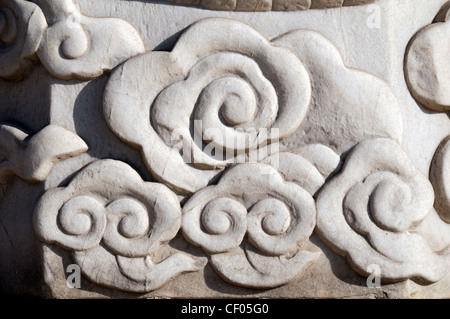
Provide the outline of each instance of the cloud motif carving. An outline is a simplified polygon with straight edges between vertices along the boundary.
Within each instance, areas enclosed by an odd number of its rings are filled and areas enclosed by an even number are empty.
[[[432,212],[434,197],[433,189],[428,179],[416,169],[397,143],[388,139],[380,138],[367,140],[357,145],[348,156],[341,171],[322,188],[317,196],[317,207],[318,211],[317,230],[320,236],[338,253],[346,257],[357,273],[367,276],[369,266],[375,264],[381,268],[382,279],[386,281],[397,281],[412,279],[421,282],[436,282],[446,275],[450,258],[450,246],[435,252],[427,240],[421,233],[419,228]]]
[[[315,203],[310,193],[293,182],[288,182],[269,164],[239,164],[225,171],[217,185],[212,185],[195,193],[183,207],[182,231],[186,239],[194,245],[202,248],[210,257],[210,262],[213,267],[225,280],[241,286],[255,288],[271,288],[286,284],[299,275],[320,256],[319,252],[310,251],[304,247],[315,226],[316,210]]]
[[[67,186],[48,190],[38,203],[34,216],[35,229],[41,241],[64,248],[92,282],[114,289],[144,293],[157,289],[182,272],[202,270],[207,260],[222,279],[237,286],[260,289],[274,288],[288,283],[301,276],[322,254],[309,239],[314,231],[337,253],[344,256],[357,273],[367,276],[371,265],[379,265],[384,282],[395,282],[409,279],[427,283],[438,281],[448,273],[450,245],[440,244],[427,230],[438,224],[440,235],[448,228],[433,210],[434,194],[431,183],[414,166],[401,147],[403,129],[400,109],[394,94],[384,81],[363,71],[348,68],[335,46],[317,32],[296,29],[270,41],[244,23],[225,19],[205,19],[195,23],[182,32],[171,52],[149,52],[133,57],[114,69],[107,84],[103,102],[104,117],[112,131],[124,142],[139,150],[147,168],[158,182],[146,182],[127,164],[113,160],[102,160],[92,163],[77,173]],[[180,251],[169,244],[178,234],[207,255],[201,258]],[[447,162],[447,146],[437,154],[436,163]],[[448,216],[440,210],[439,215],[445,221]],[[236,162],[237,156],[243,156],[245,162]],[[64,48],[73,53],[69,42]],[[82,17],[78,15],[80,26],[84,26]]]
[[[154,260],[156,253],[162,249],[167,249],[167,243],[176,236],[181,224],[181,210],[177,197],[164,185],[142,181],[139,175],[125,163],[113,160],[100,160],[89,165],[75,176],[68,186],[48,190],[42,197],[36,206],[34,216],[34,227],[37,234],[43,242],[56,244],[72,252],[72,256],[79,265],[83,274],[93,282],[118,289],[137,292],[147,292],[158,288],[174,277],[183,272],[198,270],[204,266],[203,262],[179,252],[174,252],[162,260]]]
[[[405,58],[405,75],[408,86],[415,99],[429,109],[436,111],[450,111],[450,84],[448,64],[450,57],[450,44],[448,39],[450,38],[450,25],[449,16],[450,2],[448,2],[438,14],[434,22],[420,30],[416,33],[409,44]]]
[[[12,80],[21,80],[30,70],[37,58],[36,54],[40,45],[43,33],[47,26],[46,19],[39,7],[35,4],[27,1],[11,0],[2,0],[0,3],[0,22],[1,26],[0,33],[0,43],[1,47],[0,54],[0,77]]]
[[[138,32],[126,21],[115,18],[94,18],[83,15],[72,0],[37,0],[37,4],[23,0],[1,0],[0,5],[0,43],[2,47],[0,51],[0,77],[10,80],[22,80],[29,72],[35,62],[39,60],[52,76],[65,80],[77,79],[82,80],[88,80],[93,79],[112,69],[127,59],[145,51],[145,46]]]
[[[87,151],[88,147],[84,141],[76,134],[62,127],[54,125],[49,125],[33,135],[27,132],[16,124],[4,122],[0,122],[0,197],[1,199],[3,192],[12,176],[17,176],[30,183],[42,182],[47,178],[56,163],[65,159],[79,155]]]
[[[105,118],[114,132],[125,141],[139,148],[148,167],[155,177],[180,192],[190,194],[206,186],[210,180],[233,162],[235,152],[241,152],[246,155],[252,150],[263,148],[293,133],[300,125],[306,114],[311,97],[311,88],[308,74],[299,59],[287,49],[274,46],[254,29],[242,23],[226,19],[206,19],[193,24],[180,36],[172,52],[151,52],[129,60],[113,73],[105,91],[104,108]],[[214,147],[215,153],[226,154],[217,159],[203,149],[205,142]],[[180,141],[183,148],[182,156],[180,152]],[[189,161],[184,160],[185,155],[189,155]],[[140,130],[134,130],[137,124]]]

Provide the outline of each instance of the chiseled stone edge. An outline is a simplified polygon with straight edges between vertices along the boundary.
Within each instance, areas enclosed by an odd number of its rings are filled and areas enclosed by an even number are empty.
[[[314,9],[318,9],[335,8],[345,6],[353,6],[373,3],[377,0],[165,0],[165,1],[182,5],[197,6],[210,10],[227,11],[290,11]]]

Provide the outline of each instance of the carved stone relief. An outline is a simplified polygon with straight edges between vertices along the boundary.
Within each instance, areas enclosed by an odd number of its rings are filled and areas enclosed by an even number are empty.
[[[0,43],[2,44],[0,52],[0,76],[3,78],[20,80],[29,70],[36,59],[36,54],[38,50],[46,24],[45,18],[38,6],[32,3],[24,1],[8,0],[4,0],[0,2]]]
[[[109,18],[91,18],[81,14],[72,0],[39,0],[37,5],[24,0],[0,1],[1,21],[0,39],[4,46],[0,52],[1,65],[0,76],[9,79],[21,79],[38,57],[41,62],[52,75],[65,80],[76,79],[88,80],[99,76],[129,58],[145,51],[144,45],[136,30],[127,22],[119,19]]]
[[[412,95],[420,104],[429,109],[436,112],[445,112],[450,110],[448,68],[445,62],[449,57],[448,44],[446,40],[446,34],[448,34],[448,18],[450,6],[450,2],[447,1],[443,6],[435,18],[432,24],[426,26],[417,32],[411,40],[406,52],[405,61],[405,77],[410,91]],[[433,186],[435,196],[434,201],[434,206],[441,219],[446,223],[447,229],[450,222],[450,195],[449,191],[450,183],[450,178],[448,166],[450,162],[449,151],[449,137],[445,137],[440,143],[432,160],[430,170],[430,180]]]
[[[304,30],[295,30],[276,38],[273,43],[289,49],[300,59],[310,74],[313,96],[307,117],[297,132],[282,142],[289,148],[296,144],[313,144],[317,143],[330,146],[340,155],[346,152],[358,143],[370,137],[377,136],[387,137],[401,143],[403,136],[403,125],[401,109],[396,97],[387,83],[377,77],[357,69],[347,67],[336,47],[328,39],[316,32]]]
[[[437,150],[431,166],[430,178],[435,190],[435,206],[442,219],[450,224],[450,170],[448,166],[450,165],[450,145],[449,143],[450,137],[446,137]]]
[[[434,111],[448,111],[445,41],[440,40],[446,33],[448,3],[431,26],[409,32],[415,35],[407,47],[400,46],[402,64],[394,67],[395,57],[390,61],[394,76],[380,77],[367,68],[356,68],[346,50],[320,30],[292,28],[280,31],[275,38],[267,38],[268,32],[241,21],[246,11],[260,11],[270,17],[276,10],[306,18],[327,15],[328,10],[354,10],[355,14],[368,11],[346,8],[375,2],[360,0],[168,1],[183,5],[182,10],[216,11],[210,18],[201,18],[169,35],[175,45],[168,51],[147,50],[147,38],[137,31],[142,19],[127,21],[119,17],[91,16],[74,0],[0,1],[0,90],[6,91],[40,67],[48,78],[51,95],[66,94],[72,109],[53,103],[49,107],[49,124],[33,135],[11,123],[0,122],[0,200],[13,175],[28,183],[45,182],[40,199],[30,207],[29,218],[42,251],[44,280],[54,295],[64,298],[74,296],[90,297],[112,291],[128,296],[180,296],[166,287],[200,285],[194,297],[206,297],[215,287],[210,281],[230,286],[231,295],[277,293],[284,287],[296,299],[295,290],[304,283],[310,283],[322,276],[338,281],[348,275],[347,287],[370,294],[370,287],[361,287],[375,264],[381,284],[401,292],[413,284],[419,292],[429,286],[449,288],[450,252],[450,139],[432,136],[431,143],[440,144],[431,162],[427,173],[419,168],[420,141],[414,154],[404,148],[407,111],[405,105],[417,107],[417,116],[431,116],[421,111],[419,103]],[[57,114],[82,121],[91,115],[109,131],[93,138],[111,148],[129,149],[133,163],[110,152],[92,153],[73,120],[60,125]],[[64,262],[78,266],[86,283],[75,295],[56,278],[66,278]],[[118,14],[127,7],[160,8],[160,1],[116,2]],[[84,94],[92,94],[91,83],[99,97],[90,105]],[[372,45],[354,37],[351,45]],[[87,103],[86,114],[78,114],[80,103]],[[165,2],[163,11],[175,6]],[[449,297],[449,291],[433,295]],[[436,6],[445,0],[430,0]],[[338,277],[344,267],[346,276]]]
[[[46,127],[34,135],[31,136],[16,125],[7,123],[0,123],[0,185],[5,188],[10,177],[17,176],[31,183],[44,181],[56,163],[66,158],[76,156],[87,151],[88,147],[77,135],[61,127],[50,125]],[[0,199],[2,194],[0,192]]]
[[[224,279],[238,285],[254,288],[269,288],[288,283],[318,258],[320,252],[309,251],[303,247],[315,227],[316,209],[312,195],[304,189],[291,182],[287,182],[271,166],[256,164],[240,164],[226,171],[222,176],[217,185],[210,186],[196,193],[183,207],[183,233],[190,242],[200,247],[211,256],[211,264]]]
[[[313,107],[303,129],[294,136],[308,144],[332,144],[341,153],[366,137],[375,135],[391,137],[400,142],[402,135],[401,113],[395,97],[384,82],[369,74],[355,70],[346,69],[338,52],[328,41],[317,33],[306,31],[291,32],[276,39],[273,45],[248,25],[225,19],[205,19],[189,27],[182,35],[171,52],[151,52],[129,60],[113,73],[105,91],[105,118],[113,131],[126,142],[138,146],[149,169],[156,178],[182,193],[189,194],[205,186],[224,168],[240,160],[239,156],[261,159],[280,148],[276,143],[282,142],[300,128],[312,99]],[[365,113],[359,115],[357,111],[361,106],[358,87],[365,91]],[[324,111],[330,103],[338,104],[328,118]],[[366,87],[361,87],[365,82],[377,87],[375,94]],[[244,112],[240,109],[242,104],[250,106]],[[327,70],[330,64],[334,66],[332,75]],[[142,130],[133,129],[137,122]],[[351,126],[347,131],[343,131],[343,126]],[[347,88],[354,83],[356,90]],[[217,156],[211,155],[212,148]],[[284,62],[279,64],[281,55]],[[156,72],[146,72],[151,68]]]
[[[101,75],[105,71],[110,70],[125,60],[145,51],[144,44],[135,29],[127,22],[119,19],[109,18],[92,18],[82,15],[71,0],[62,0],[56,1],[40,0],[41,5],[49,14],[49,26],[44,35],[38,55],[42,63],[52,75],[62,79],[70,79],[75,78],[85,80],[94,78]]]
[[[336,7],[358,5],[363,4],[372,3],[376,0],[228,0],[224,1],[218,0],[166,0],[178,4],[200,6],[207,9],[216,10],[252,11],[268,11],[272,10],[277,11],[306,10],[310,8],[332,8]]]
[[[227,166],[237,161],[235,153],[245,157],[263,148],[267,148],[266,154],[271,154],[272,144],[291,134],[299,127],[306,113],[311,96],[311,87],[308,73],[298,58],[287,50],[274,46],[254,30],[246,25],[226,19],[212,19],[195,23],[181,36],[172,52],[151,52],[129,60],[113,73],[105,91],[105,119],[116,134],[125,141],[139,146],[147,166],[157,179],[166,183],[182,193],[192,193],[206,186],[211,179]],[[205,150],[204,143],[215,150],[216,158]],[[137,122],[141,130],[133,129]],[[280,57],[285,61],[279,64]]]
[[[110,160],[104,160],[92,163],[76,175],[67,187],[52,189],[46,192],[36,206],[34,217],[34,223],[37,234],[44,242],[55,243],[72,252],[74,260],[81,268],[84,275],[93,281],[102,285],[135,292],[146,292],[158,288],[179,273],[202,269],[202,261],[179,252],[166,255],[161,252],[168,242],[176,236],[181,224],[181,210],[177,197],[163,185],[154,183],[144,182],[132,168],[122,162]]]
[[[320,235],[339,253],[348,258],[351,265],[365,276],[370,265],[377,265],[381,267],[382,279],[387,281],[402,280],[410,278],[421,281],[435,282],[441,279],[447,274],[450,255],[449,245],[442,251],[434,251],[416,228],[425,221],[428,214],[432,214],[433,200],[433,189],[429,182],[411,163],[398,144],[388,139],[370,139],[357,145],[348,156],[341,171],[326,184],[317,197],[317,206],[318,212],[317,229]]]
[[[419,31],[412,39],[406,55],[405,68],[405,75],[411,92],[416,99],[425,106],[434,111],[450,111],[450,94],[449,71],[446,62],[449,60],[450,54],[447,37],[450,32],[450,22],[448,22],[450,5],[449,1],[441,10],[433,22]]]

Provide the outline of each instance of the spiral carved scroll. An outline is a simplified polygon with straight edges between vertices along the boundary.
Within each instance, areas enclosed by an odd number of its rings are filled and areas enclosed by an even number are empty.
[[[88,80],[102,75],[105,71],[110,70],[130,57],[144,52],[145,48],[138,32],[126,21],[114,18],[93,18],[83,15],[77,8],[72,0],[62,0],[56,1],[40,0],[41,6],[48,9],[48,19],[52,22],[45,32],[42,45],[37,53],[42,63],[53,76],[66,80],[73,79]]]
[[[15,124],[4,122],[0,122],[0,201],[12,176],[17,176],[30,183],[41,182],[45,180],[52,170],[55,164],[65,159],[79,155],[87,151],[88,147],[84,141],[74,133],[56,125],[50,125],[33,135],[29,133]]]
[[[120,138],[140,148],[149,169],[157,179],[169,185],[175,190],[186,194],[190,194],[207,185],[210,180],[228,166],[236,161],[236,154],[246,156],[262,149],[269,149],[281,139],[292,134],[300,125],[305,116],[311,97],[311,87],[308,74],[299,59],[289,51],[273,45],[252,28],[242,23],[225,19],[205,19],[190,26],[178,40],[172,52],[151,52],[129,60],[113,73],[105,92],[104,113],[109,125]],[[137,132],[134,128],[137,124],[141,129]],[[128,115],[123,117],[125,106]]]
[[[37,59],[36,53],[40,45],[43,33],[47,25],[45,17],[39,7],[33,3],[21,0],[2,0],[0,3],[0,77],[11,80],[20,80],[29,72],[32,66]]]
[[[186,239],[194,245],[200,247],[211,256],[211,265],[225,280],[241,286],[261,289],[279,286],[287,283],[297,276],[307,267],[317,259],[320,253],[309,251],[303,247],[314,229],[316,212],[315,204],[311,194],[296,184],[286,181],[271,165],[256,164],[240,164],[225,171],[217,185],[210,186],[194,194],[183,207],[182,231]]]
[[[443,278],[448,271],[449,247],[435,251],[420,231],[420,227],[432,213],[434,197],[433,189],[427,178],[416,169],[397,143],[387,139],[371,139],[358,144],[352,151],[346,160],[342,171],[325,185],[317,196],[318,217],[317,224],[318,233],[334,250],[347,258],[354,269],[360,274],[367,275],[369,266],[374,264],[380,266],[382,279],[386,281],[397,281],[412,279],[421,282],[434,282]]]
[[[406,52],[405,59],[405,77],[410,91],[416,100],[426,107],[434,111],[450,111],[450,84],[447,63],[450,57],[450,48],[449,44],[450,26],[449,16],[450,10],[450,2],[447,2],[437,15],[435,21],[431,24],[419,30],[411,40]]]
[[[331,8],[372,3],[376,0],[297,0],[222,0],[166,0],[178,4],[200,6],[206,9],[214,10],[237,11],[283,11],[306,10],[310,8]]]
[[[145,52],[145,47],[139,34],[130,24],[123,20],[114,18],[93,18],[82,15],[72,0],[38,0],[36,4],[23,0],[1,0],[0,5],[0,77],[10,80],[20,80],[24,78],[38,58],[52,76],[66,80],[74,79],[87,80],[95,78],[110,70],[130,57]]]
[[[180,273],[201,269],[203,262],[179,252],[172,252],[162,260],[155,260],[155,255],[162,249],[169,249],[167,243],[176,236],[181,224],[181,211],[178,200],[174,194],[163,185],[144,182],[136,172],[124,163],[112,160],[103,160],[92,163],[80,172],[67,187],[51,189],[46,192],[37,204],[34,215],[34,224],[36,232],[42,241],[58,245],[71,252],[75,262],[79,264],[84,275],[94,282],[113,288],[138,292],[147,292],[158,288]]]

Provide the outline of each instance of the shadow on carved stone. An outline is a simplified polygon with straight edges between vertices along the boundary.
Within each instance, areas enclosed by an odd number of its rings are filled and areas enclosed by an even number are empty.
[[[0,201],[0,262],[0,293],[10,294],[22,296],[49,296],[50,292],[44,281],[44,258],[39,241],[34,234],[32,223],[32,214],[35,204],[44,191],[44,186],[42,183],[32,184],[27,183],[18,177],[14,177],[10,182]]]
[[[152,181],[153,178],[146,168],[138,151],[125,143],[112,133],[104,118],[102,108],[103,96],[97,92],[103,92],[108,78],[107,76],[102,76],[83,85],[82,89],[76,92],[77,96],[73,105],[69,103],[68,107],[73,107],[73,109],[59,109],[54,111],[54,114],[58,113],[63,118],[63,112],[72,111],[73,126],[76,132],[80,136],[88,143],[89,147],[87,153],[92,159],[103,158],[112,158],[126,162],[134,168],[146,181]],[[54,80],[54,84],[66,85],[66,81]],[[73,80],[73,85],[82,83]]]

